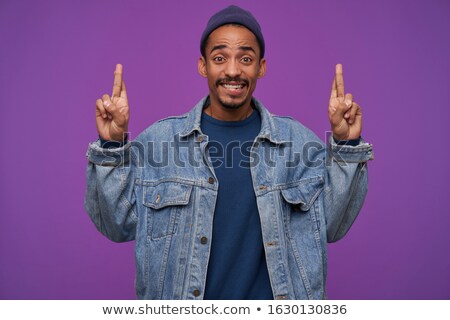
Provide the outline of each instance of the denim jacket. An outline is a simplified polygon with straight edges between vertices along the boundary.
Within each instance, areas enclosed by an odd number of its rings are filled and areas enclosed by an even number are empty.
[[[203,299],[210,248],[215,204],[217,195],[218,183],[206,149],[209,137],[202,133],[200,126],[201,113],[205,102],[205,97],[189,113],[161,120],[146,129],[135,140],[117,148],[109,149],[101,148],[99,140],[90,144],[87,153],[87,189],[85,197],[85,208],[98,230],[108,238],[117,242],[135,240],[136,277],[135,282],[137,296],[141,299]],[[331,137],[326,145],[312,132],[292,118],[273,115],[255,98],[253,102],[261,116],[261,130],[251,146],[251,174],[260,218],[267,265],[274,299],[326,299],[325,285],[327,270],[327,243],[339,240],[346,234],[360,211],[367,191],[367,161],[373,158],[372,146],[362,140],[358,146],[337,145]]]

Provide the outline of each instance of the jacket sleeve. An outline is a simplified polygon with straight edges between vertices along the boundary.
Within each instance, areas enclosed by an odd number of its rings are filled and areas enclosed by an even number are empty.
[[[357,146],[336,144],[331,135],[328,140],[326,151],[325,168],[326,172],[325,177],[324,202],[325,216],[328,242],[334,242],[339,240],[347,233],[357,216],[363,204],[367,191],[368,178],[367,165],[367,161],[372,160],[373,156],[372,145],[367,143],[362,138]]]
[[[87,151],[87,157],[88,161],[87,170],[87,186],[84,203],[85,208],[98,230],[109,239],[116,242],[121,242],[134,240],[136,231],[137,218],[136,209],[136,197],[134,185],[138,174],[139,166],[135,166],[136,160],[133,154],[130,141],[120,148],[102,148],[99,140],[90,144]]]

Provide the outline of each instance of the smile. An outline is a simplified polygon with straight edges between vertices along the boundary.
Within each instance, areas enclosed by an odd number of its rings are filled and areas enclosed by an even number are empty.
[[[223,84],[221,85],[227,89],[232,90],[238,90],[243,88],[244,86],[244,84]]]

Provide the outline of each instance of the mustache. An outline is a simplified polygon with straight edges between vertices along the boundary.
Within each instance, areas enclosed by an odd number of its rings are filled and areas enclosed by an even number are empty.
[[[246,85],[248,85],[248,80],[240,78],[241,77],[230,78],[232,77],[225,77],[227,78],[222,78],[217,80],[216,82],[216,86],[218,86],[223,83],[225,83],[236,82],[241,84],[242,83]]]

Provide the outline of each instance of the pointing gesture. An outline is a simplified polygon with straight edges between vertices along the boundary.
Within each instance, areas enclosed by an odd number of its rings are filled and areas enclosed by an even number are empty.
[[[353,101],[353,96],[349,93],[345,94],[344,87],[343,70],[341,64],[337,64],[336,69],[335,76],[333,81],[328,111],[330,121],[334,138],[338,140],[348,140],[357,139],[360,137],[362,128],[362,113],[361,108],[357,103]]]
[[[101,138],[105,140],[112,140],[122,142],[124,139],[124,135],[128,132],[129,108],[125,84],[122,77],[123,71],[123,67],[121,64],[117,64],[114,74],[114,82],[111,97],[105,93],[101,99],[97,99],[96,104],[96,123],[98,132]]]

